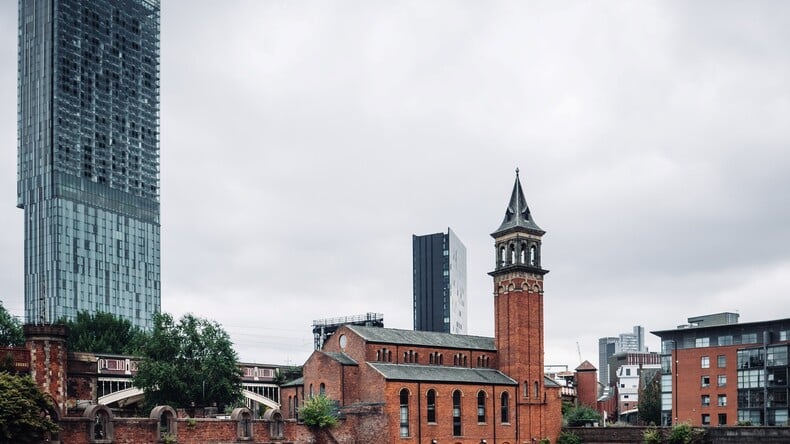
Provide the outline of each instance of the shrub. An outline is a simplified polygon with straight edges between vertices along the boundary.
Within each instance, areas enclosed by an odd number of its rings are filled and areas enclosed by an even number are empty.
[[[572,432],[561,432],[557,440],[557,444],[582,444],[582,440],[579,436]]]
[[[596,422],[600,424],[602,421],[602,417],[600,413],[590,407],[584,406],[578,406],[568,410],[563,418],[567,425],[573,427],[582,426]]]
[[[644,430],[643,435],[643,444],[662,444],[662,436],[660,431],[656,427],[652,426]]]
[[[299,414],[305,424],[312,427],[324,428],[336,425],[338,421],[338,415],[336,407],[333,401],[332,401],[324,395],[318,395],[306,401],[299,411]]]
[[[703,442],[705,431],[701,429],[695,429],[688,423],[683,423],[673,426],[669,436],[669,442],[672,444],[694,444]]]

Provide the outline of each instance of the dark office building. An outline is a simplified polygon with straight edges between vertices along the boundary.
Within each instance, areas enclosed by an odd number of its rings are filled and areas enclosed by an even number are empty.
[[[455,234],[448,227],[448,232],[413,237],[413,280],[414,330],[441,332],[457,334],[467,334],[466,283],[466,249]]]
[[[26,323],[52,323],[61,318],[74,318],[78,311],[111,313],[145,329],[152,326],[152,315],[160,309],[159,96],[159,0],[19,0],[18,99],[18,163],[17,206],[24,210],[24,282]]]

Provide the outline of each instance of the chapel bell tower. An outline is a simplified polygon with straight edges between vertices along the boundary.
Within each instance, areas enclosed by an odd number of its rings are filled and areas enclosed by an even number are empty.
[[[519,421],[524,430],[534,430],[541,422],[541,405],[546,402],[544,375],[544,354],[543,277],[549,271],[542,268],[541,259],[542,236],[546,233],[535,222],[525,199],[517,169],[516,178],[503,221],[497,230],[491,234],[495,243],[495,269],[489,273],[493,278],[495,306],[495,338],[497,350],[499,369],[517,381],[519,385],[516,404],[519,410]]]

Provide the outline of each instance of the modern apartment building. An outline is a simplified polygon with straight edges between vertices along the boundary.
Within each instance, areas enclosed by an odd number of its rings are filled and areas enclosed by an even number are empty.
[[[447,233],[438,233],[419,236],[413,235],[413,284],[414,330],[429,331],[459,334],[467,334],[466,249],[454,232],[448,228]]]
[[[19,2],[18,94],[18,165],[17,206],[24,211],[24,277],[25,322],[44,325],[62,318],[72,318],[80,311],[112,313],[146,329],[152,326],[152,315],[160,309],[159,56],[159,0],[27,0]]]
[[[662,339],[662,424],[667,425],[687,421],[696,426],[750,424],[755,425],[788,426],[788,345],[790,341],[790,318],[737,324],[738,314],[726,313],[703,317],[689,318],[689,324],[674,329],[652,332]]]

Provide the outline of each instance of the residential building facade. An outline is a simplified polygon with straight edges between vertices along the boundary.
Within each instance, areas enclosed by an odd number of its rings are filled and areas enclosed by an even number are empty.
[[[19,2],[18,116],[18,165],[17,206],[24,210],[24,291],[26,323],[51,324],[62,318],[73,319],[79,311],[111,313],[143,328],[152,328],[152,315],[160,309],[159,62],[159,0],[91,0],[34,0]]]
[[[467,334],[467,324],[466,247],[449,227],[446,233],[438,233],[419,236],[413,234],[413,284],[414,330],[429,331],[459,334]]]
[[[788,426],[788,346],[790,342],[790,318],[737,324],[737,314],[728,317],[718,316],[721,321],[696,322],[681,326],[677,329],[652,332],[662,339],[662,424],[670,424],[687,421],[699,426],[718,426],[742,424],[777,426]]]

